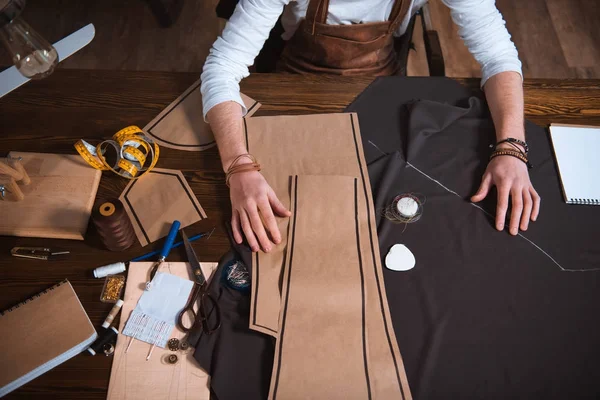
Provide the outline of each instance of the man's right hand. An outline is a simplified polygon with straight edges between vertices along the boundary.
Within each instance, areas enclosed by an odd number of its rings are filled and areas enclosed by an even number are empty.
[[[243,240],[243,233],[252,251],[258,251],[262,248],[266,253],[273,249],[273,245],[281,243],[281,235],[278,228],[274,213],[283,217],[289,217],[291,213],[282,204],[261,173],[257,171],[247,171],[233,174],[229,177],[230,195],[232,206],[232,231],[235,241],[240,245]],[[238,103],[230,101],[218,104],[208,111],[207,117],[218,145],[220,155],[225,173],[229,170],[233,162],[247,152],[243,131],[242,109]],[[243,158],[236,165],[243,165],[249,159]]]
[[[235,241],[239,244],[243,242],[242,231],[253,252],[261,249],[266,252],[272,251],[273,245],[281,243],[281,235],[274,214],[283,217],[289,217],[291,214],[279,200],[275,193],[261,173],[257,171],[250,171],[232,175],[229,182],[230,186],[230,197],[232,205],[232,230]]]

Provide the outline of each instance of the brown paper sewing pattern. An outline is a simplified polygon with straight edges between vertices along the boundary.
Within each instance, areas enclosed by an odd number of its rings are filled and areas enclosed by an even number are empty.
[[[209,125],[204,121],[202,109],[202,96],[200,90],[201,83],[199,79],[193,84],[181,95],[168,106],[144,127],[144,131],[156,141],[159,145],[179,150],[190,151],[201,151],[213,147],[216,143]],[[260,106],[258,102],[241,93],[242,100],[248,111],[246,117],[250,117]]]
[[[290,175],[337,175],[357,178],[358,188],[357,199],[359,219],[360,241],[359,245],[363,259],[364,281],[363,287],[366,301],[367,359],[369,370],[377,371],[370,380],[373,398],[392,398],[390,382],[394,381],[404,398],[410,398],[410,392],[392,323],[386,297],[376,231],[373,203],[356,114],[323,114],[302,116],[255,117],[244,121],[247,147],[250,153],[256,156],[263,168],[263,174],[285,206],[290,206]],[[282,243],[269,253],[257,253],[253,255],[250,328],[277,337],[280,321],[280,284],[285,255],[289,218],[278,219],[278,226],[282,235]]]
[[[132,180],[124,190],[119,198],[123,204],[134,228],[136,235],[143,247],[167,235],[173,221],[178,220],[183,228],[203,219],[208,218],[182,173],[177,170],[155,168],[140,179]]]
[[[292,215],[284,270],[281,317],[270,390],[270,399],[358,399],[362,400],[372,398],[366,351],[365,298],[363,287],[364,273],[359,238],[357,206],[357,179],[352,177],[326,176],[295,176],[292,181]]]

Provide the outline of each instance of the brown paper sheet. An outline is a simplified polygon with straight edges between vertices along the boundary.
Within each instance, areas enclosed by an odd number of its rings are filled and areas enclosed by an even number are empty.
[[[209,376],[199,366],[193,356],[193,349],[175,352],[155,346],[150,361],[145,361],[151,346],[147,343],[135,340],[126,354],[125,350],[130,338],[119,333],[116,344],[107,399],[112,400],[124,399],[131,400],[155,400],[172,399],[176,400],[209,399]],[[128,316],[135,307],[143,291],[152,262],[141,262],[139,263],[130,263],[129,268],[119,331],[123,330]],[[191,272],[188,264],[180,262],[168,262],[161,266],[160,271],[169,273],[192,280]],[[217,263],[200,263],[205,276],[210,276],[217,267]],[[176,354],[180,360],[175,364],[168,364],[164,358],[171,354]],[[182,340],[186,335],[176,327],[171,336]]]
[[[371,379],[371,390],[374,398],[390,398],[389,381],[393,378],[403,397],[411,398],[402,360],[391,321],[383,279],[374,214],[374,209],[356,114],[324,114],[303,116],[255,117],[244,121],[248,151],[257,157],[263,168],[262,172],[284,205],[289,206],[290,202],[289,188],[291,175],[337,175],[355,177],[358,181],[357,203],[359,216],[360,246],[364,267],[364,290],[366,301],[367,350],[369,370],[377,371]],[[277,337],[280,312],[280,286],[285,247],[288,242],[288,219],[280,219],[278,223],[282,236],[282,243],[269,254],[255,253],[253,260],[253,272],[250,328]]]
[[[208,217],[180,171],[175,170],[155,168],[140,179],[132,180],[122,193],[120,199],[133,225],[136,235],[142,246],[146,245],[166,236],[174,220],[179,220],[183,228]]]
[[[365,301],[362,283],[363,279],[362,262],[358,238],[357,193],[357,179],[352,177],[324,176],[295,176],[292,185],[292,214],[283,282],[281,321],[271,382],[270,399],[371,399],[366,350]]]
[[[203,120],[202,105],[202,96],[200,90],[200,80],[198,80],[144,127],[144,131],[155,140],[159,145],[179,150],[190,151],[201,151],[213,147],[216,143],[209,125]],[[242,99],[248,111],[246,117],[250,117],[260,106],[258,102],[241,93]]]

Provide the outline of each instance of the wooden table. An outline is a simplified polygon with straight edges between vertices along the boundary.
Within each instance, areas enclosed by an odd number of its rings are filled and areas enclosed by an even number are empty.
[[[50,78],[31,83],[0,99],[0,156],[14,150],[76,154],[72,144],[79,138],[95,140],[109,137],[124,126],[135,124],[142,127],[198,78],[199,74],[181,73],[152,73],[112,71],[57,70]],[[111,306],[99,301],[103,280],[92,279],[91,272],[97,266],[129,259],[158,247],[155,243],[142,249],[139,245],[119,254],[104,250],[95,230],[91,227],[85,241],[70,241],[7,237],[0,237],[0,309],[5,309],[65,278],[70,280],[95,326],[99,328]],[[242,83],[242,91],[264,104],[256,115],[296,114],[340,112],[371,82],[373,78],[329,77],[325,76],[308,78],[292,75],[252,75]],[[230,214],[228,194],[216,149],[203,152],[184,152],[163,148],[158,166],[182,170],[209,217],[185,231],[190,235],[217,227],[215,233],[209,241],[196,242],[195,249],[201,261],[217,261],[229,246],[222,224]],[[600,125],[600,80],[582,81],[525,80],[526,117],[542,126],[553,122]],[[14,392],[6,398],[102,399],[106,397],[111,364],[110,357],[79,355]],[[66,248],[72,252],[69,260],[48,262],[12,258],[9,250],[15,246],[50,246]],[[98,194],[118,196],[128,182],[112,174],[104,173]],[[170,259],[176,261],[186,259],[181,247],[171,252]],[[459,80],[474,90],[478,90],[479,80]],[[24,346],[28,343],[15,343]]]

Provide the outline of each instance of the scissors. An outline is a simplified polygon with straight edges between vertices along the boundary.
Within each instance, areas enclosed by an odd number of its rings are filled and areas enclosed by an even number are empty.
[[[191,295],[186,305],[177,317],[177,325],[182,331],[187,333],[200,323],[203,333],[210,334],[219,329],[221,324],[219,305],[208,292],[208,286],[207,281],[202,271],[200,264],[188,238],[183,229],[181,232],[188,260],[195,282]],[[191,318],[191,324],[187,327],[183,320],[187,313]],[[209,315],[215,314],[214,323],[209,323]],[[194,308],[199,299],[199,304],[197,313]]]

